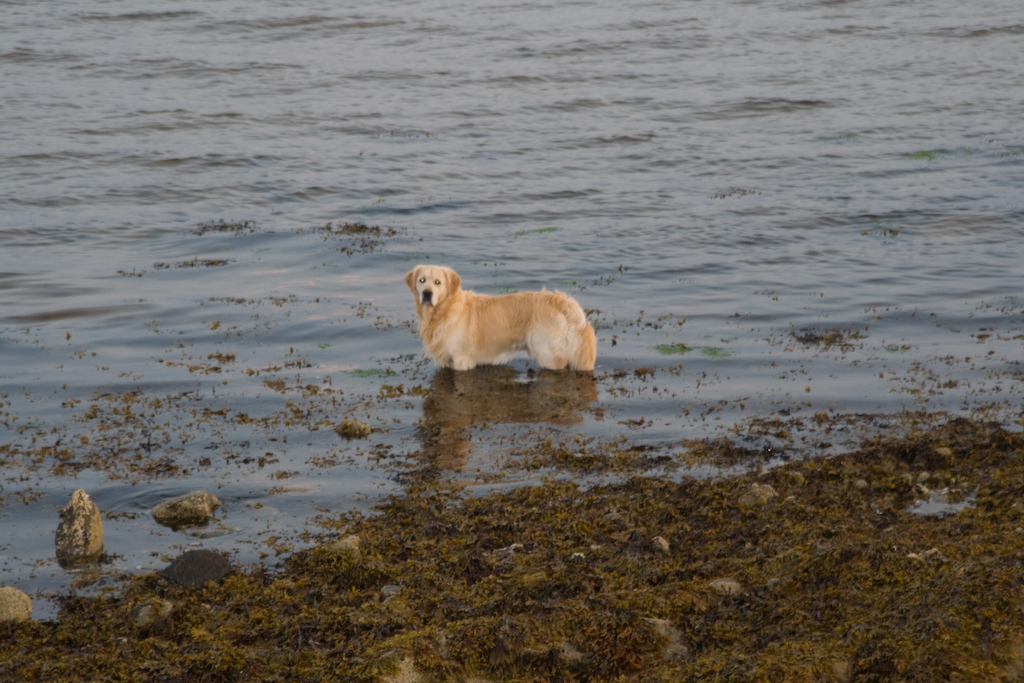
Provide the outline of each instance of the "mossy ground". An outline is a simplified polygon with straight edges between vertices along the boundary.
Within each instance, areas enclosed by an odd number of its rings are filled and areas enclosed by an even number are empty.
[[[294,554],[277,573],[250,568],[197,591],[167,587],[154,575],[138,576],[114,597],[65,597],[58,620],[0,625],[0,681],[373,681],[396,675],[403,661],[407,677],[434,680],[990,681],[1020,675],[1024,638],[1024,500],[1024,437],[992,425],[960,420],[896,439],[879,437],[852,454],[790,462],[766,471],[714,479],[634,477],[612,485],[585,488],[563,480],[476,497],[418,482],[372,517],[331,517],[322,524],[361,538],[357,552],[325,546]],[[973,503],[944,517],[911,512],[913,503],[941,491],[945,498],[965,497]],[[132,608],[157,596],[176,606],[168,619],[142,629],[134,624]],[[775,496],[747,496],[755,488]],[[702,455],[714,458],[713,444]]]

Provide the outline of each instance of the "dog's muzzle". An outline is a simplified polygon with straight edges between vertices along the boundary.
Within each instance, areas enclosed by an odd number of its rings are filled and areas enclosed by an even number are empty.
[[[433,295],[431,290],[423,290],[422,295],[421,303],[427,305],[433,305],[433,301],[432,299]]]

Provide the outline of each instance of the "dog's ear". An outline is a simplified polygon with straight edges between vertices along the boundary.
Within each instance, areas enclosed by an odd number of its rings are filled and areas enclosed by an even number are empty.
[[[410,271],[405,275],[405,281],[409,289],[415,293],[416,289],[415,278],[416,278],[416,274],[419,269],[418,265],[417,267]]]
[[[461,279],[455,271],[451,269],[446,269],[447,283],[448,290],[453,292],[459,289],[461,285]]]

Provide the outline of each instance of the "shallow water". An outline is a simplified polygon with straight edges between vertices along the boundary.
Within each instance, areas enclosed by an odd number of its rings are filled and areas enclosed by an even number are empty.
[[[316,515],[360,509],[402,486],[401,472],[432,466],[481,490],[561,473],[559,467],[508,471],[536,443],[590,438],[683,453],[682,440],[728,436],[746,445],[801,456],[851,447],[865,426],[883,430],[913,411],[982,414],[1019,428],[1024,346],[1024,145],[1019,117],[1024,94],[1024,16],[1013,0],[971,4],[937,1],[921,3],[547,3],[501,4],[177,3],[174,10],[149,2],[2,4],[0,142],[0,445],[0,581],[33,593],[67,589],[73,579],[52,560],[56,513],[77,487],[86,488],[104,511],[110,573],[159,569],[183,547],[225,548],[240,563],[272,558],[304,543]],[[452,378],[423,360],[403,274],[419,262],[446,263],[481,293],[556,287],[577,296],[598,329],[598,366],[592,383],[532,372],[528,360]],[[222,499],[211,539],[161,529],[147,515],[155,501],[204,486]],[[332,428],[349,415],[378,430],[367,440],[345,441]],[[350,222],[381,229],[353,235]],[[36,618],[53,614],[37,599]]]

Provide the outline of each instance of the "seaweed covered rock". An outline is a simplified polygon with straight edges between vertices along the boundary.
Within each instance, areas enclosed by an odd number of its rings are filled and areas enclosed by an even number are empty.
[[[131,614],[133,622],[140,628],[147,628],[161,621],[170,615],[174,610],[174,605],[170,601],[155,597],[146,600],[135,606],[132,610]]]
[[[0,588],[0,622],[11,621],[22,621],[26,620],[31,616],[33,609],[31,600],[28,595],[16,588],[8,586],[4,586]]]
[[[60,511],[60,521],[55,535],[56,556],[60,565],[67,568],[96,561],[102,555],[104,544],[103,528],[99,509],[84,490],[80,489],[74,492],[68,505]]]
[[[219,500],[210,492],[199,490],[161,502],[151,510],[151,514],[156,522],[162,525],[176,529],[207,524],[211,518],[213,510],[219,506]]]
[[[342,422],[335,427],[335,432],[347,439],[359,439],[368,437],[372,433],[372,428],[366,423],[350,418],[345,418]]]

